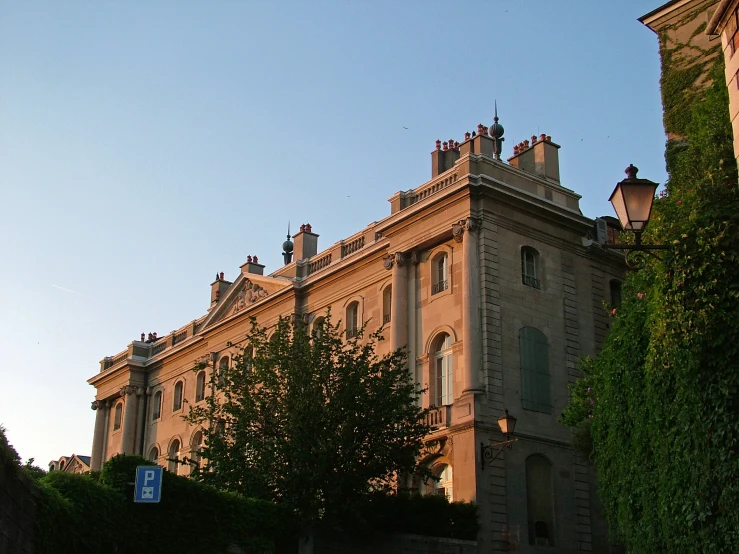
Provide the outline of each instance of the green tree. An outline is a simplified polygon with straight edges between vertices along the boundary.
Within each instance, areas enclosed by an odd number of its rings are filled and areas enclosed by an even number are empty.
[[[191,424],[202,426],[205,442],[202,454],[205,463],[197,478],[218,487],[253,497],[272,500],[289,508],[307,525],[318,520],[339,522],[356,513],[376,492],[391,488],[398,477],[417,469],[417,457],[429,429],[417,404],[421,391],[411,378],[403,349],[380,358],[376,353],[377,342],[383,339],[379,333],[366,336],[361,330],[356,338],[345,340],[329,315],[310,334],[302,323],[281,318],[269,340],[266,331],[253,320],[251,329],[229,369],[211,376],[210,385],[215,394],[208,396],[205,407],[192,407],[187,418]]]
[[[624,287],[622,304],[613,318],[613,327],[599,356],[585,365],[586,377],[572,389],[572,397],[561,419],[576,428],[591,427],[591,457],[597,468],[600,496],[617,536],[632,553],[673,552],[739,552],[739,325],[739,278],[739,189],[722,63],[717,63],[712,73],[713,84],[692,102],[689,113],[683,115],[687,141],[668,141],[666,157],[670,179],[661,198],[656,201],[648,240],[670,245],[663,260],[652,260],[644,269],[629,276]],[[592,413],[584,409],[592,397]]]

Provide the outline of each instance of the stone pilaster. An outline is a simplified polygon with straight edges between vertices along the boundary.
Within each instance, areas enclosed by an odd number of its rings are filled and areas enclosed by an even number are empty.
[[[474,218],[468,218],[453,225],[453,236],[455,241],[463,243],[462,299],[463,303],[463,326],[464,356],[463,393],[480,393],[484,392],[480,379],[482,367],[482,335],[480,269],[478,245],[478,235],[480,227],[480,221]]]
[[[136,387],[137,407],[137,416],[135,430],[134,453],[144,455],[143,448],[144,450],[144,426],[145,408],[146,402],[144,397],[145,389],[142,387]]]
[[[107,416],[108,408],[105,401],[96,400],[92,402],[91,407],[96,413],[93,442],[91,456],[91,471],[99,471],[101,468],[104,454],[103,449],[105,441]]]
[[[392,270],[391,322],[391,346],[392,350],[408,346],[408,277],[407,262],[405,254],[399,252],[386,257],[384,263],[386,268]]]
[[[128,385],[123,387],[120,393],[122,398],[124,398],[124,412],[121,445],[121,454],[134,454],[134,442],[136,427],[136,387]]]
[[[105,419],[103,439],[103,443],[101,461],[101,465],[107,460],[108,446],[108,442],[110,431],[110,414],[113,403],[110,399],[104,402],[105,412]]]

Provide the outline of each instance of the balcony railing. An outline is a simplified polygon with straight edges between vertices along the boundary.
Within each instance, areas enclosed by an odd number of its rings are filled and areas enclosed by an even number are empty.
[[[540,280],[532,276],[527,275],[522,273],[522,282],[524,285],[532,287],[537,289],[541,289],[541,285]]]
[[[426,415],[426,423],[433,429],[445,428],[449,426],[450,419],[450,412],[451,406],[443,406],[439,407],[431,407]]]
[[[383,315],[383,324],[388,323],[391,321],[391,314],[387,314]]]
[[[448,280],[446,279],[441,281],[440,281],[432,286],[432,295],[434,295],[440,292],[447,290],[448,286]]]

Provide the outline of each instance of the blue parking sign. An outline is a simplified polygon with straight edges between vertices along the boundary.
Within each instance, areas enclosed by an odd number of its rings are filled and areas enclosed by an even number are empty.
[[[159,466],[137,466],[136,471],[134,498],[134,502],[139,503],[160,503],[161,495],[163,468]]]

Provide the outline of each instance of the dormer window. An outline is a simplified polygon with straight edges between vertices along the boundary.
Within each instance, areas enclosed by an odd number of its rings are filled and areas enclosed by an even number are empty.
[[[444,291],[448,289],[449,283],[448,257],[446,253],[443,253],[433,259],[432,264],[432,289],[431,294],[434,295]]]
[[[538,289],[541,289],[540,272],[540,264],[538,252],[534,249],[525,245],[521,250],[522,282],[524,285]]]

